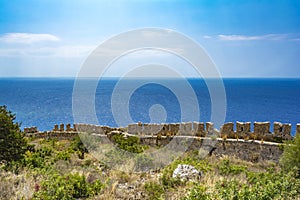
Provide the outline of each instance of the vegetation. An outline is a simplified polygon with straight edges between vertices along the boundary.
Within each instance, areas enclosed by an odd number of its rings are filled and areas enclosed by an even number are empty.
[[[5,107],[1,107],[1,139],[5,138],[8,142],[1,141],[1,160],[5,161],[0,166],[0,199],[43,199],[47,200],[58,199],[148,199],[154,200],[161,199],[206,200],[215,199],[219,200],[228,199],[259,200],[278,199],[300,199],[300,178],[299,174],[300,136],[298,135],[294,141],[283,146],[284,152],[279,164],[270,162],[249,162],[226,156],[221,157],[209,156],[204,159],[200,156],[198,151],[190,151],[175,160],[170,164],[156,171],[149,172],[127,173],[109,168],[102,162],[92,157],[78,137],[68,140],[27,138],[23,136],[19,129],[19,124],[14,122],[15,118]],[[127,152],[134,153],[137,162],[136,171],[151,167],[152,160],[143,153],[146,149],[157,150],[152,147],[141,145],[137,137],[124,137],[120,135],[116,135],[111,138],[122,151],[116,151],[106,152],[111,157],[117,162],[121,162],[124,157],[122,153]],[[181,180],[172,176],[174,170],[180,164],[185,164],[193,166],[202,173],[200,180],[194,181]],[[13,146],[22,148],[13,150]],[[10,155],[17,155],[16,160]],[[91,140],[91,147],[95,145]],[[5,146],[11,148],[2,148],[3,144]],[[10,171],[6,169],[19,169]]]
[[[61,199],[71,199],[86,198],[91,197],[96,195],[100,192],[104,185],[98,180],[91,183],[87,182],[85,175],[80,175],[78,172],[74,174],[70,174],[62,175],[56,174],[49,176],[47,180],[45,180],[41,183],[41,187],[37,185],[36,187],[36,191],[34,194],[33,199],[54,199],[52,200]]]
[[[297,134],[294,140],[290,142],[287,142],[285,146],[284,144],[284,152],[282,156],[281,155],[280,163],[282,168],[285,172],[289,172],[293,170],[296,171],[297,171],[297,177],[300,177],[300,134]]]
[[[0,106],[0,162],[4,162],[11,165],[12,161],[17,162],[23,159],[25,153],[28,147],[28,146],[23,134],[21,133],[20,128],[18,123],[14,122],[16,117],[15,116],[12,112],[7,110],[6,106]]]

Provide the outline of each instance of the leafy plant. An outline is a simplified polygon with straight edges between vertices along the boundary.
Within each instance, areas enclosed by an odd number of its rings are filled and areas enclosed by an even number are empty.
[[[144,186],[145,191],[147,195],[150,200],[157,200],[162,199],[162,194],[163,196],[164,191],[163,187],[159,184],[155,182],[151,181],[153,182],[146,182]]]
[[[148,147],[139,144],[139,138],[134,136],[130,136],[126,138],[122,137],[124,136],[120,134],[117,134],[112,136],[112,141],[114,141],[120,149],[133,153],[141,153]]]
[[[8,111],[6,106],[0,106],[0,162],[3,161],[7,163],[9,165],[13,163],[14,162],[22,160],[24,157],[25,152],[27,151],[28,145],[24,135],[20,130],[19,123],[15,122],[16,116],[10,111]]]
[[[72,144],[71,145],[72,149],[77,152],[79,160],[80,159],[84,159],[85,152],[86,153],[88,153],[88,150],[84,145],[79,136],[76,136],[73,140]]]
[[[280,164],[282,168],[285,172],[288,172],[294,169],[298,171],[296,176],[300,178],[300,134],[297,134],[294,139],[294,140],[290,142],[286,142],[286,143],[284,147],[284,151],[280,159]]]
[[[244,166],[242,166],[231,164],[229,159],[226,158],[221,161],[221,162],[217,167],[220,173],[220,174],[225,175],[230,175],[228,174],[236,175],[241,173],[245,171],[246,171],[247,168]]]
[[[205,186],[199,185],[194,186],[189,192],[189,195],[185,196],[187,197],[182,198],[182,200],[208,200],[212,199],[210,194],[208,193],[207,192],[207,188]]]
[[[41,185],[41,189],[35,192],[33,199],[46,199],[50,200],[63,199],[67,200],[71,199],[86,198],[93,196],[99,193],[104,186],[98,179],[92,183],[88,183],[85,176],[76,173],[74,174],[68,174],[63,176],[56,174],[50,176],[47,180],[43,181]]]

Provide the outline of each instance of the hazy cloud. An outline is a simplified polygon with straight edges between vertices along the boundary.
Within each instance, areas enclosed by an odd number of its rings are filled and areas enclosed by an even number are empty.
[[[287,38],[287,34],[268,34],[266,35],[255,36],[237,35],[219,35],[217,36],[219,40],[230,41],[243,41],[260,40],[280,40],[285,39]]]
[[[205,35],[202,37],[205,39],[211,39],[212,37],[213,36]]]
[[[51,41],[52,42],[59,41],[60,39],[56,36],[49,34],[42,34],[24,33],[8,33],[0,37],[0,41],[8,43],[18,43],[29,44],[39,42]]]
[[[92,50],[96,48],[96,46],[94,45],[63,45],[65,46],[49,47],[33,47],[23,48],[19,47],[0,49],[0,56],[12,57],[21,56],[26,56],[45,57],[50,57],[48,56],[55,57],[78,57],[87,56]]]

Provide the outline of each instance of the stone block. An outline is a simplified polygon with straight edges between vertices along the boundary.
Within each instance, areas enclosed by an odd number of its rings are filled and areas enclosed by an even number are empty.
[[[200,137],[204,137],[206,136],[204,127],[204,123],[202,122],[193,122],[193,128],[196,136]]]
[[[230,122],[229,122],[227,123],[226,123],[222,126],[220,131],[221,137],[226,137],[230,138],[228,137],[232,138],[233,135],[234,137],[234,123]]]
[[[270,122],[254,122],[254,136],[255,138],[253,139],[257,139],[259,140],[263,138],[264,138],[265,135],[270,133]]]
[[[283,129],[283,139],[286,140],[291,140],[292,139],[291,132],[291,124],[284,124],[282,125]]]
[[[296,134],[300,134],[300,124],[297,124],[296,127]]]
[[[130,134],[137,135],[138,133],[138,129],[137,131],[138,127],[137,129],[138,124],[129,124],[127,127],[127,132]]]
[[[169,124],[161,124],[161,126],[160,124],[161,128],[159,132],[160,135],[163,136],[167,136],[168,133],[169,135]]]
[[[179,131],[180,127],[180,124],[178,123],[172,123],[170,124],[169,125],[169,131],[172,136],[177,135]]]
[[[237,121],[236,124],[236,133],[238,138],[245,139],[249,137],[250,137],[251,129],[251,123],[249,122],[241,122]]]
[[[72,131],[71,126],[71,124],[66,124],[66,131]]]
[[[292,139],[291,132],[291,124],[283,124],[279,122],[274,122],[273,126],[274,132],[274,137],[278,138],[276,139],[288,140]]]
[[[192,122],[189,122],[185,123],[181,123],[180,128],[180,135],[191,136],[193,135],[193,124]]]
[[[206,122],[206,134],[209,135],[213,135],[214,134],[213,130],[214,132],[214,124],[211,122]]]
[[[59,131],[64,131],[64,124],[60,124],[60,128]]]
[[[53,130],[54,131],[59,131],[58,124],[55,124]]]

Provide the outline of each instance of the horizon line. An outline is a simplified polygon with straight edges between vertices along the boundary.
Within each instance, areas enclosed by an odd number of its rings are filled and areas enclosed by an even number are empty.
[[[191,79],[300,79],[300,77],[288,77],[290,76],[282,77],[278,76],[264,77],[263,76],[259,77],[254,77],[256,76],[251,77],[247,76],[243,77],[244,76],[238,77],[234,76],[230,77],[231,76],[219,77],[195,77],[191,76],[185,77],[179,77],[163,76],[159,77],[147,76],[142,77],[138,76],[127,77],[115,76],[92,77],[86,77],[66,76],[5,76],[1,77],[0,75],[0,79],[36,79],[43,79],[41,78],[50,79],[77,79],[75,78],[82,79],[91,79],[106,78],[117,79],[115,78],[135,79],[152,78],[157,79],[161,79],[165,78],[170,79],[180,79],[184,78]]]

